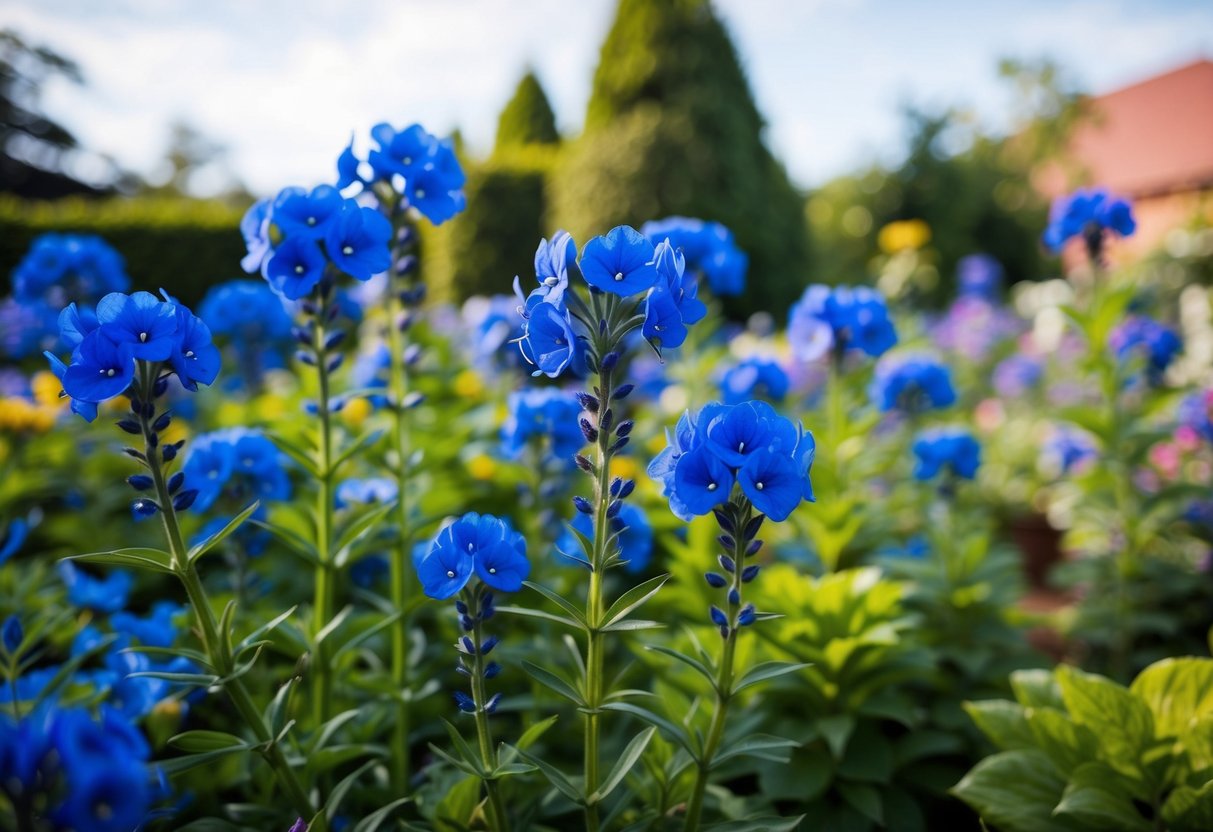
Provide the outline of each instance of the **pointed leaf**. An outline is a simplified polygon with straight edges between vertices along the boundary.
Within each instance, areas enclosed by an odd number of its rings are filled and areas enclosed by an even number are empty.
[[[189,549],[186,559],[192,564],[232,534],[260,507],[260,501],[255,501],[230,521],[219,531]]]
[[[593,804],[604,800],[621,783],[648,745],[657,730],[655,726],[650,726],[639,733],[630,741],[606,778],[595,792],[588,798],[588,803]]]
[[[699,753],[686,731],[669,720],[649,710],[631,703],[623,702],[610,702],[603,705],[601,709],[628,713],[661,730],[667,738],[676,742],[680,745],[697,760]]]
[[[715,674],[702,662],[671,648],[660,645],[646,645],[645,649],[654,652],[670,657],[694,669],[708,681],[714,688],[716,684]]]
[[[190,730],[176,735],[168,740],[169,744],[184,751],[192,753],[200,753],[224,749],[239,748],[248,748],[248,744],[240,737],[220,731],[202,730]]]
[[[586,621],[582,612],[577,606],[554,591],[534,582],[524,581],[523,585],[539,593],[562,609],[575,621],[584,628]]]
[[[663,574],[650,579],[632,588],[619,597],[606,612],[601,627],[606,630],[613,624],[622,620],[630,613],[638,608],[655,595],[670,578],[670,574]]]
[[[132,568],[173,575],[172,554],[159,549],[143,547],[135,547],[105,552],[100,552],[73,556],[66,559],[81,563]]]
[[[310,452],[274,431],[265,431],[265,435],[282,451],[298,464],[314,479],[320,479],[320,471]]]
[[[561,772],[553,766],[540,759],[522,751],[517,751],[518,755],[536,767],[554,787],[572,801],[580,805],[584,805],[584,798],[579,789]]]
[[[735,683],[732,693],[735,694],[749,687],[781,676],[799,671],[810,666],[806,663],[794,663],[775,661],[761,662],[750,669]]]
[[[571,683],[554,673],[529,661],[522,661],[523,668],[530,676],[544,686],[581,707],[587,706],[581,693]]]

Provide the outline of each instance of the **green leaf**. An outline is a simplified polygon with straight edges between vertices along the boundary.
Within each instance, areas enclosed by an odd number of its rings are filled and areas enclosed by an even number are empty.
[[[219,677],[213,674],[203,674],[157,671],[141,671],[127,674],[126,678],[150,678],[178,684],[201,687],[209,687],[219,681]]]
[[[135,547],[111,551],[86,554],[74,556],[66,559],[80,563],[131,568],[173,575],[172,554],[159,549],[143,547]]]
[[[319,730],[315,732],[308,745],[309,750],[314,752],[327,746],[336,731],[351,720],[359,715],[360,711],[356,709],[350,709],[333,717],[323,724]]]
[[[1160,737],[1182,737],[1190,725],[1202,717],[1213,713],[1213,659],[1187,657],[1165,659],[1151,665],[1141,672],[1131,685],[1130,692],[1144,701],[1153,715],[1156,735]]]
[[[428,746],[432,752],[452,766],[472,777],[478,782],[483,779],[477,770],[463,760],[449,753],[445,750],[433,743],[429,743]]]
[[[478,777],[484,779],[487,773],[484,767],[483,762],[475,751],[467,742],[457,728],[449,720],[442,719],[444,726],[458,755],[470,766]]]
[[[670,574],[663,574],[647,580],[625,592],[607,610],[600,625],[601,629],[610,629],[613,624],[621,621],[655,595],[670,578]]]
[[[794,673],[810,666],[806,663],[794,663],[775,661],[766,661],[758,664],[751,668],[734,684],[732,692],[735,694],[749,687],[787,674]]]
[[[987,700],[975,702],[966,702],[962,705],[975,724],[1001,751],[1035,748],[1034,736],[1027,722],[1024,706],[1005,700]]]
[[[800,745],[796,741],[765,734],[752,734],[728,745],[717,753],[712,761],[712,768],[731,758],[746,756],[782,763],[786,763],[790,759],[791,751]]]
[[[744,820],[728,821],[702,827],[704,832],[794,832],[798,829],[805,816],[801,815],[790,818],[776,817],[766,817]]]
[[[268,532],[285,545],[289,551],[306,562],[313,566],[321,566],[316,547],[296,533],[274,524],[250,518],[249,523]]]
[[[1090,729],[1103,752],[1103,756],[1112,766],[1128,775],[1144,778],[1142,760],[1154,737],[1154,719],[1146,702],[1122,686],[1103,677],[1083,672],[1063,664],[1056,672],[1063,700],[1070,715],[1076,722]]]
[[[819,732],[826,742],[834,759],[839,761],[842,757],[852,733],[856,726],[856,721],[853,716],[845,714],[820,717],[814,722]]]
[[[314,479],[321,479],[319,468],[308,451],[274,431],[264,431],[265,435],[282,451],[292,458],[299,465]]]
[[[330,823],[338,815],[341,804],[348,793],[359,778],[377,764],[377,760],[370,760],[340,780],[328,795],[324,805],[321,809]]]
[[[586,628],[575,620],[549,612],[526,607],[508,606],[495,607],[497,611],[502,613],[546,620],[574,629],[584,630]]]
[[[1061,709],[1065,707],[1061,695],[1059,686],[1052,673],[1043,669],[1018,670],[1011,674],[1011,685],[1017,701],[1025,707],[1050,707]]]
[[[353,546],[375,528],[387,514],[396,508],[396,501],[392,500],[361,514],[342,531],[334,548],[335,553],[334,562],[338,568],[344,567],[350,558]]]
[[[580,790],[559,770],[539,758],[522,751],[515,749],[518,755],[536,767],[554,787],[572,801],[580,805],[584,805],[584,799]]]
[[[516,749],[525,750],[532,746],[549,729],[555,724],[559,717],[558,715],[553,715],[527,728],[520,737],[515,745]]]
[[[846,802],[857,811],[875,823],[883,825],[884,821],[883,807],[879,791],[872,786],[842,781],[837,784],[838,790]]]
[[[481,783],[475,776],[463,778],[453,785],[436,805],[434,812],[434,828],[439,832],[467,832],[474,812],[481,801]]]
[[[1104,763],[1097,762],[1084,765],[1074,771],[1062,797],[1053,814],[1057,817],[1073,819],[1084,828],[1104,830],[1108,832],[1151,832],[1153,827],[1140,814],[1120,777]]]
[[[64,683],[74,676],[76,672],[86,661],[108,649],[117,639],[116,635],[110,634],[102,637],[91,647],[69,658],[61,664],[58,670],[43,687],[34,700],[30,710],[37,712],[43,703],[53,696]]]
[[[556,674],[529,661],[522,661],[523,669],[534,679],[552,691],[582,707],[586,707],[586,703],[580,691],[570,683]]]
[[[684,748],[693,758],[698,759],[699,752],[692,742],[685,729],[649,710],[631,703],[623,702],[611,702],[603,705],[602,710],[616,711],[630,714],[655,727],[662,731],[667,738],[676,742]]]
[[[716,680],[714,673],[702,662],[671,648],[659,645],[646,645],[645,649],[654,652],[670,657],[692,668],[706,679],[715,688]]]
[[[1061,773],[1067,776],[1078,767],[1096,759],[1100,742],[1089,728],[1072,720],[1064,712],[1051,708],[1033,708],[1026,711],[1027,720],[1037,747],[1046,753]]]
[[[1208,781],[1198,789],[1181,785],[1172,791],[1162,808],[1161,813],[1169,828],[1175,832],[1205,832],[1213,828],[1213,781]]]
[[[297,608],[297,606],[293,606],[288,609],[265,624],[257,628],[242,640],[236,649],[237,654],[242,652],[254,643],[262,639],[263,636],[274,630],[291,616]]]
[[[386,434],[381,430],[369,430],[361,435],[353,442],[339,453],[332,462],[329,469],[329,475],[335,474],[342,465],[358,452],[373,445]]]
[[[985,822],[1003,832],[1072,832],[1072,825],[1053,817],[1053,809],[1059,802],[1065,789],[1065,782],[1046,754],[1036,750],[1014,750],[1000,753],[982,760],[950,791],[978,812]]]
[[[225,732],[206,730],[190,730],[176,735],[168,740],[169,744],[189,753],[200,753],[225,749],[242,748],[248,748],[248,744],[242,738]]]
[[[601,628],[601,632],[609,632],[634,631],[664,628],[666,625],[654,621],[634,619],[627,619],[614,622],[606,625]]]
[[[587,803],[592,804],[605,800],[610,794],[624,779],[648,745],[656,731],[656,727],[651,726],[636,734],[625,748],[608,775],[595,792],[588,799]]]
[[[524,580],[523,585],[537,592],[560,607],[576,622],[578,627],[585,629],[586,625],[586,620],[582,612],[577,606],[554,591],[539,584]]]
[[[188,562],[192,563],[196,561],[236,531],[257,509],[260,505],[260,501],[255,501],[237,515],[220,530],[189,549],[187,556]]]
[[[165,774],[171,777],[186,771],[202,766],[209,765],[218,760],[235,753],[240,753],[246,749],[242,746],[231,746],[226,748],[164,760],[157,760],[156,765],[163,770]]]
[[[352,832],[376,832],[396,809],[410,802],[412,798],[404,797],[393,801],[365,817],[353,828]]]

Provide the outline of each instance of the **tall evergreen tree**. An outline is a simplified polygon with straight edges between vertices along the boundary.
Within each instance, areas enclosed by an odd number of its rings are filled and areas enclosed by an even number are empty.
[[[533,71],[528,71],[520,81],[513,96],[506,104],[499,117],[496,138],[496,149],[519,145],[544,144],[555,144],[560,142],[553,111],[543,88]]]
[[[762,140],[763,124],[729,35],[707,0],[620,0],[614,24],[602,47],[588,108],[584,135],[572,146],[554,183],[555,214],[562,223],[581,238],[623,222],[635,225],[675,213],[720,221],[733,230],[740,246],[751,258],[747,290],[742,297],[728,300],[729,312],[743,315],[763,308],[781,317],[807,281],[808,246],[802,199]]]

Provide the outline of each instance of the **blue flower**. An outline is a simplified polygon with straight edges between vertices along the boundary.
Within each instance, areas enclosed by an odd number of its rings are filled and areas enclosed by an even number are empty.
[[[281,297],[260,280],[234,280],[212,287],[199,305],[198,314],[214,335],[228,337],[242,349],[255,349],[289,339],[292,323]]]
[[[1043,450],[1046,457],[1051,458],[1058,471],[1063,474],[1068,474],[1086,461],[1094,459],[1097,455],[1096,447],[1092,438],[1084,432],[1068,426],[1059,426],[1052,434],[1046,443]]]
[[[656,284],[648,293],[643,328],[644,336],[662,347],[676,348],[685,341],[688,326],[698,322],[706,315],[706,307],[697,297],[697,284],[693,277],[686,274],[685,257],[666,240],[659,243],[655,248],[654,263],[658,276]]]
[[[384,122],[372,128],[371,135],[379,147],[371,151],[368,157],[375,179],[391,183],[398,188],[397,177],[403,179],[402,195],[406,204],[415,208],[437,226],[467,207],[463,189],[466,179],[451,141],[438,139],[416,123],[399,132]]]
[[[618,534],[617,542],[620,560],[624,562],[629,573],[640,573],[646,569],[652,557],[653,531],[644,510],[630,503],[624,503],[618,515],[610,520],[612,533]],[[569,562],[581,562],[581,557],[566,557],[563,553],[577,553],[581,545],[572,531],[565,529],[556,544],[557,551]],[[593,540],[593,521],[589,515],[577,512],[569,523],[570,527]]]
[[[309,193],[298,187],[289,187],[282,190],[274,200],[270,213],[270,221],[286,239],[307,239],[318,241],[324,238],[330,227],[335,221],[345,202],[338,190],[331,185],[319,185]]]
[[[1131,206],[1126,200],[1112,197],[1105,189],[1080,190],[1056,199],[1051,208],[1049,223],[1041,238],[1046,247],[1055,252],[1060,252],[1066,242],[1075,237],[1086,234],[1102,235],[1106,231],[1111,231],[1121,236],[1130,236],[1136,231],[1136,225]]]
[[[337,487],[335,495],[336,505],[339,509],[354,504],[366,505],[379,504],[385,504],[396,499],[398,486],[395,480],[387,477],[372,477],[374,478],[347,479]]]
[[[375,274],[386,271],[391,263],[391,254],[388,244],[392,231],[391,222],[375,209],[360,206],[351,200],[346,202],[331,223],[325,237],[325,243],[328,256],[336,267],[356,280],[365,281]]]
[[[396,175],[409,179],[431,162],[436,148],[437,140],[419,124],[414,124],[397,132],[389,123],[379,123],[371,129],[371,137],[379,144],[379,148],[371,151],[367,158],[377,179],[389,180]]]
[[[118,345],[129,345],[131,354],[137,359],[152,361],[162,361],[168,359],[174,347],[174,337],[177,331],[177,315],[173,305],[163,302],[151,293],[141,291],[130,294],[112,293],[102,298],[97,307],[96,317],[107,338]]]
[[[240,228],[246,245],[247,253],[241,261],[241,265],[245,272],[252,274],[259,272],[273,248],[269,236],[269,226],[273,200],[264,198],[254,203],[246,212],[242,218]]]
[[[523,299],[517,276],[515,280],[515,291],[522,301],[524,307],[531,306],[544,300],[560,309],[564,309],[564,295],[569,283],[568,267],[576,261],[576,245],[571,235],[566,231],[558,230],[549,242],[546,238],[541,240],[536,250],[534,260],[534,268],[539,287],[531,292],[528,297]]]
[[[152,611],[145,619],[125,611],[120,611],[113,614],[110,619],[110,624],[115,632],[127,634],[138,640],[143,645],[155,647],[170,647],[176,639],[177,631],[174,619],[184,612],[184,608],[176,603],[165,601],[159,601],[153,604]]]
[[[327,262],[315,240],[303,235],[287,238],[273,253],[266,262],[265,276],[274,290],[289,300],[297,300],[311,293],[322,278]]]
[[[990,300],[995,299],[998,295],[1004,279],[1004,272],[1000,263],[994,258],[986,254],[973,254],[961,258],[957,265],[957,274],[960,294]]]
[[[69,602],[76,607],[104,613],[113,613],[125,608],[133,582],[129,573],[122,570],[113,570],[101,579],[95,578],[81,571],[71,561],[63,560],[56,565],[57,570],[66,587]]]
[[[577,342],[568,313],[547,302],[541,302],[533,308],[524,326],[525,335],[519,342],[522,353],[527,362],[536,367],[535,376],[542,374],[552,378],[559,376],[573,361]]]
[[[888,412],[895,409],[910,413],[949,407],[956,402],[956,394],[952,385],[950,370],[931,356],[919,354],[908,354],[887,357],[878,362],[873,380],[869,388],[870,398],[882,412]]]
[[[672,216],[665,219],[647,222],[640,230],[655,246],[667,239],[674,249],[686,258],[687,269],[694,273],[701,273],[707,277],[711,291],[718,296],[737,295],[744,291],[748,258],[736,245],[732,233],[720,223],[679,216]]]
[[[667,288],[658,286],[649,291],[646,301],[644,322],[642,330],[644,337],[664,348],[675,348],[682,345],[688,335],[688,329],[684,323],[676,302]]]
[[[1168,327],[1147,317],[1139,315],[1132,315],[1112,332],[1109,341],[1117,357],[1123,359],[1136,355],[1144,356],[1148,375],[1153,380],[1157,380],[1181,351],[1183,346],[1177,334]]]
[[[440,600],[450,598],[462,590],[474,572],[488,586],[504,591],[516,591],[530,571],[525,551],[525,539],[502,520],[490,515],[480,515],[474,512],[466,514],[443,529],[434,540],[429,551],[415,564],[418,575],[427,596]]]
[[[546,440],[550,442],[552,454],[568,462],[583,447],[585,440],[578,426],[578,415],[581,408],[574,394],[550,388],[524,390],[511,393],[507,401],[509,414],[501,430],[502,451],[510,458],[518,458],[526,447],[534,441]]]
[[[857,349],[872,357],[879,357],[897,343],[897,334],[888,313],[888,308],[882,296],[870,288],[841,286],[832,288],[818,284],[808,287],[800,300],[790,309],[788,338],[794,353],[803,361],[815,360],[832,348],[838,350]]]
[[[221,362],[220,352],[213,343],[210,330],[204,322],[185,307],[177,303],[171,303],[175,311],[177,324],[171,352],[168,357],[171,365],[179,380],[187,390],[196,391],[199,383],[210,386],[217,377]]]
[[[461,189],[463,184],[461,170],[458,177],[454,177],[432,165],[423,169],[412,177],[408,195],[410,204],[435,225],[440,225],[462,211],[466,206],[466,197]],[[454,155],[453,151],[447,150],[442,152],[453,159]]]
[[[778,415],[770,405],[760,401],[747,401],[734,406],[715,404],[706,405],[701,412],[699,424],[704,432],[705,443],[716,456],[733,468],[742,466],[748,456],[762,449],[774,447],[790,455],[796,444],[796,430],[790,421]]]
[[[72,399],[97,404],[122,394],[130,385],[134,378],[135,362],[132,346],[128,343],[116,343],[108,337],[108,333],[97,330],[85,337],[73,355],[72,364],[65,369],[61,379],[65,390]]]
[[[70,349],[74,349],[79,346],[87,335],[97,329],[100,325],[96,313],[87,307],[79,308],[76,303],[71,303],[61,311],[57,319],[61,341],[64,346]]]
[[[729,501],[735,478],[734,471],[704,444],[680,455],[674,467],[671,494],[671,508],[677,506],[675,513],[683,519],[689,521],[691,516],[705,515],[714,507]]]
[[[759,396],[779,402],[787,395],[790,385],[790,380],[787,374],[779,364],[770,358],[752,357],[742,361],[728,369],[721,380],[721,391],[725,404],[737,404]]]
[[[933,478],[946,469],[956,476],[966,479],[973,479],[980,464],[980,446],[975,438],[965,430],[957,428],[937,428],[921,432],[913,443],[913,452],[917,460],[913,474],[916,479],[925,481]]]
[[[128,291],[130,280],[125,271],[122,256],[98,236],[51,233],[42,235],[34,240],[29,251],[12,273],[13,297],[21,303],[42,301],[55,308],[61,308],[73,301],[91,304],[107,293]]]
[[[353,135],[351,135],[350,142],[339,156],[337,162],[338,180],[336,186],[339,190],[343,190],[355,183],[365,184],[359,171],[360,161],[353,151]]]
[[[88,422],[94,421],[98,413],[97,403],[85,401],[80,399],[72,398],[70,407],[72,412],[82,417]],[[51,371],[62,384],[69,368],[56,356],[48,351],[43,353],[50,366]]]
[[[1005,359],[995,367],[992,378],[994,388],[1003,398],[1018,398],[1036,386],[1042,378],[1044,367],[1040,360],[1021,354],[1014,354]]]
[[[23,518],[16,518],[8,524],[7,528],[0,531],[0,565],[2,565],[18,552],[27,538],[30,528],[29,522]]]
[[[1205,390],[1191,393],[1182,400],[1178,409],[1178,421],[1180,425],[1189,429],[1201,436],[1207,441],[1213,442],[1213,390]],[[4,561],[2,550],[0,550],[0,564]]]
[[[11,657],[15,655],[24,638],[24,632],[19,617],[13,613],[0,626],[0,645]]]
[[[584,247],[579,265],[583,276],[590,285],[602,291],[626,297],[648,290],[657,282],[657,271],[654,264],[655,247],[641,234],[629,226],[618,226],[603,236],[593,238]]]
[[[783,522],[803,499],[805,477],[796,460],[786,452],[778,452],[765,447],[747,457],[738,472],[737,480],[743,492],[756,509],[774,521]]]

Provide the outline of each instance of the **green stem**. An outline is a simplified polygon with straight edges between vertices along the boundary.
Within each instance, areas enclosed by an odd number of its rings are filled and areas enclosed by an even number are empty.
[[[226,633],[221,633],[211,605],[195,566],[190,560],[164,473],[158,442],[152,439],[151,418],[140,412],[139,417],[145,442],[146,463],[152,478],[172,559],[172,568],[182,583],[193,609],[204,651],[215,673],[225,680],[220,684],[260,746],[260,752],[274,771],[294,810],[301,816],[311,818],[315,810],[303,787],[253,701],[241,678],[233,678],[234,661]],[[140,362],[140,398],[145,402],[150,402],[159,366]]]
[[[409,550],[411,537],[409,526],[409,425],[404,400],[408,392],[408,369],[404,359],[405,339],[398,320],[403,311],[399,285],[389,288],[389,318],[390,382],[393,420],[392,445],[396,461],[398,543],[390,553],[390,595],[392,606],[400,617],[391,628],[390,668],[396,699],[396,709],[391,745],[392,764],[391,779],[394,793],[401,794],[408,789],[410,762],[409,732],[410,728],[409,701],[405,698],[410,682],[408,651],[409,617],[406,613],[410,598]]]
[[[735,525],[733,558],[734,566],[730,591],[726,594],[728,626],[717,671],[715,686],[715,706],[701,756],[697,763],[695,784],[687,808],[684,824],[684,832],[693,832],[699,829],[705,793],[716,754],[723,736],[729,705],[733,697],[734,665],[739,616],[742,606],[741,594],[747,542],[743,533],[752,516],[751,507],[734,506]],[[735,603],[728,598],[735,592],[737,597]]]
[[[323,280],[318,295],[313,335],[313,346],[317,361],[318,394],[317,409],[320,422],[317,465],[319,472],[319,486],[317,496],[317,563],[314,574],[313,637],[323,631],[333,616],[335,588],[332,546],[334,503],[333,449],[330,377],[328,366],[328,354],[325,346],[332,287],[325,287]],[[316,643],[312,664],[313,680],[313,719],[317,728],[327,722],[332,712],[332,670],[327,648],[321,643]]]
[[[475,710],[475,721],[482,764],[487,772],[494,770],[497,765],[487,713],[485,707],[488,701],[484,675],[486,665],[479,647],[483,644],[482,623],[479,614],[480,598],[483,587],[478,586],[475,591],[464,591],[463,596],[469,608],[468,614],[473,620],[473,641],[477,649],[472,659],[471,687]],[[488,798],[490,828],[496,832],[509,832],[509,822],[501,797],[497,779],[486,779],[484,783]]]

